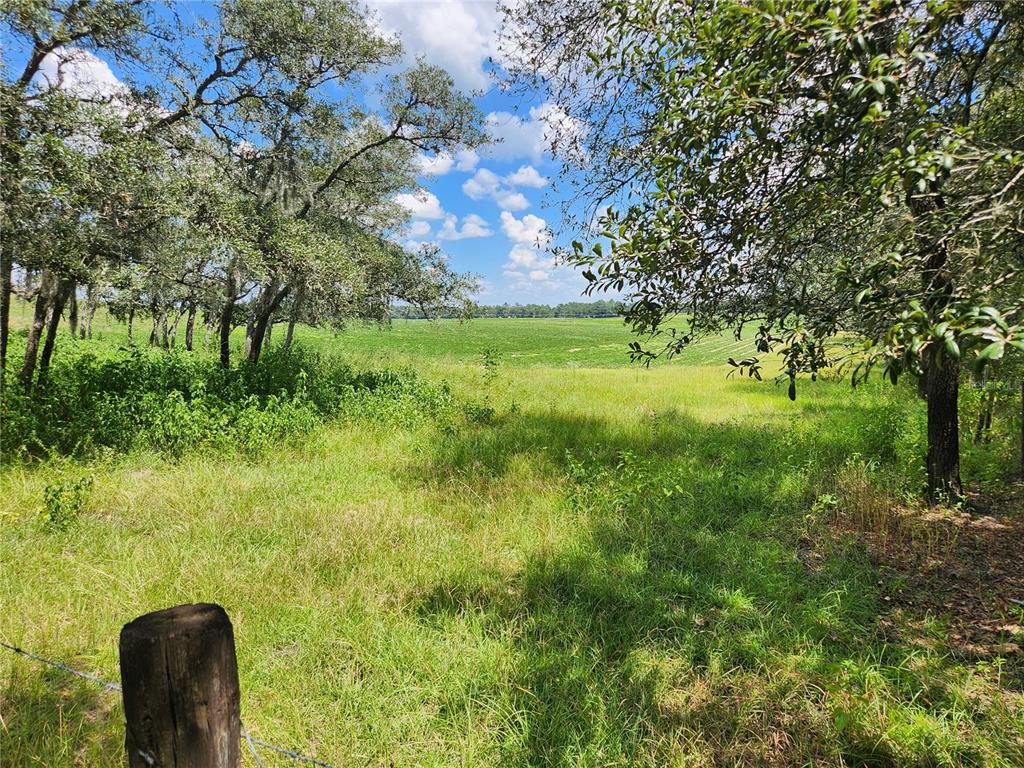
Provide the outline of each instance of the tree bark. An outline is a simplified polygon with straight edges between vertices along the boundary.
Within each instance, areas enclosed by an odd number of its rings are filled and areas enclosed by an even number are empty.
[[[26,342],[26,346],[22,368],[20,374],[20,382],[26,394],[31,391],[39,349],[39,343],[44,329],[48,323],[51,306],[51,295],[54,289],[54,282],[52,274],[47,270],[43,270],[40,287],[36,296],[32,323],[30,327]]]
[[[185,347],[187,351],[193,351],[193,340],[195,320],[197,312],[197,308],[194,302],[189,307],[186,323],[185,336]]]
[[[185,311],[184,303],[176,312],[174,320],[170,327],[169,336],[169,344],[164,346],[176,347],[177,333],[180,321]],[[166,313],[165,315],[165,329],[166,327]]]
[[[70,333],[72,339],[77,339],[78,335],[79,317],[79,308],[77,298],[77,286],[73,284],[68,299],[68,321]]]
[[[129,309],[127,320],[127,341],[130,347],[133,345],[133,324],[135,312],[135,308],[133,304]]]
[[[962,498],[963,491],[960,474],[960,453],[958,399],[959,385],[959,363],[943,351],[939,362],[930,366],[927,382],[927,433],[928,443],[926,464],[928,485],[926,494],[931,503],[954,503]]]
[[[92,318],[95,312],[93,297],[94,291],[92,283],[86,285],[86,293],[84,299],[84,310],[82,313],[82,318],[79,330],[79,339],[91,338],[91,326]]]
[[[988,442],[991,431],[992,419],[994,408],[994,404],[996,397],[994,392],[987,392],[982,395],[982,398],[974,438],[974,444],[980,444],[983,442]]]
[[[44,384],[47,378],[49,367],[57,336],[57,332],[65,304],[74,290],[75,286],[74,282],[69,280],[60,280],[57,289],[49,314],[46,335],[40,359],[38,381],[40,385]]]
[[[8,338],[9,340],[11,299],[12,290],[13,258],[7,245],[0,242],[0,383],[2,383],[6,369]]]
[[[924,386],[927,402],[927,453],[926,458],[927,480],[926,496],[931,503],[957,503],[962,497],[960,469],[959,414],[958,410],[960,362],[947,352],[942,341],[937,356],[927,351]],[[906,202],[917,227],[916,238],[921,254],[925,256],[921,277],[925,306],[933,323],[942,317],[954,293],[954,278],[947,268],[949,255],[945,243],[933,241],[928,233],[929,218],[944,208],[944,201],[937,183],[924,195],[915,193],[916,180],[909,177]]]
[[[290,292],[290,286],[286,285],[278,290],[275,286],[269,286],[261,298],[266,297],[267,301],[258,301],[257,306],[254,310],[254,321],[248,359],[254,363],[259,359],[269,323],[274,312]]]

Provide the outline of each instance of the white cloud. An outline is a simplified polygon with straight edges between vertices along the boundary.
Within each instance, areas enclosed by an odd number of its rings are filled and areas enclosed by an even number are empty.
[[[495,196],[495,200],[503,211],[522,211],[529,207],[530,203],[522,193],[511,190],[504,190],[499,192]]]
[[[504,210],[501,214],[501,225],[503,231],[513,244],[503,268],[505,276],[515,281],[518,286],[540,282],[551,282],[552,276],[557,270],[555,258],[545,250],[551,239],[551,234],[543,218],[528,213],[520,219]]]
[[[479,161],[479,154],[473,149],[464,149],[457,152],[454,157],[449,152],[441,152],[432,156],[421,153],[416,156],[416,161],[421,175],[436,177],[447,174],[453,169],[462,172],[471,172],[475,170]]]
[[[416,160],[421,174],[432,176],[439,176],[448,173],[454,165],[454,159],[450,153],[442,152],[433,156],[429,156],[422,154],[417,155]]]
[[[469,149],[459,150],[456,156],[456,170],[464,172],[472,172],[476,168],[479,161],[479,155],[475,150]]]
[[[106,63],[89,51],[73,47],[59,47],[45,56],[40,66],[38,75],[47,88],[58,87],[68,93],[81,98],[108,98],[127,93],[127,89]]]
[[[414,238],[422,238],[428,235],[431,230],[431,226],[428,222],[420,220],[414,220],[409,227],[409,235]]]
[[[542,249],[546,247],[550,241],[551,234],[544,219],[528,213],[519,219],[507,211],[503,211],[500,218],[503,231],[509,239],[516,243]]]
[[[483,149],[485,155],[492,158],[509,160],[527,157],[536,163],[540,163],[546,153],[550,153],[553,146],[560,152],[578,158],[583,154],[579,144],[585,134],[582,123],[551,102],[529,108],[529,117],[525,119],[511,113],[502,111],[489,113],[485,118],[485,127],[492,136],[501,139],[500,143],[489,145]]]
[[[522,211],[530,206],[528,199],[520,192],[509,186],[508,181],[517,174],[504,178],[485,168],[480,168],[474,175],[463,184],[462,188],[465,194],[472,199],[479,200],[490,198],[494,200],[501,209],[508,211]]]
[[[489,78],[483,67],[484,61],[497,53],[496,34],[498,16],[496,2],[454,2],[424,1],[418,2],[373,0],[368,4],[379,13],[382,27],[387,31],[399,34],[409,55],[421,56],[451,73],[459,87],[463,89],[483,89],[489,84]]]
[[[480,200],[485,198],[494,196],[497,192],[501,182],[500,177],[488,169],[481,168],[469,179],[462,186],[463,191],[466,195],[475,200]]]
[[[395,201],[410,211],[412,218],[422,220],[437,220],[445,218],[445,213],[437,197],[432,193],[426,190],[421,189],[414,193],[400,193],[394,196]]]
[[[543,176],[531,165],[523,165],[516,171],[506,177],[507,182],[514,186],[534,188],[542,188],[548,184],[549,179]]]
[[[493,234],[485,220],[477,214],[469,214],[462,219],[462,229],[458,229],[458,217],[453,214],[448,214],[440,231],[436,237],[440,240],[457,240],[473,238],[488,237]]]

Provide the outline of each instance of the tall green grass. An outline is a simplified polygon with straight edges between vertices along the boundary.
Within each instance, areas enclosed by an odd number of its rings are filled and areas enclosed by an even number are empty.
[[[949,651],[940,616],[907,616],[887,609],[885,584],[857,542],[831,536],[824,494],[863,457],[875,457],[894,494],[918,492],[922,408],[910,390],[822,381],[802,387],[795,404],[773,384],[726,379],[721,368],[675,365],[644,369],[484,363],[465,340],[465,351],[423,358],[423,376],[357,386],[359,363],[305,396],[324,415],[334,391],[367,391],[382,408],[418,385],[435,394],[412,407],[416,419],[363,410],[357,418],[325,418],[299,436],[262,451],[161,450],[148,437],[127,451],[8,464],[0,469],[0,637],[115,679],[120,625],[145,611],[205,599],[224,604],[236,627],[244,720],[253,735],[312,754],[337,766],[791,766],[1015,766],[1024,764],[1024,704],[1013,659],[969,660]],[[123,733],[118,698],[59,672],[4,654],[0,658],[0,752],[4,764],[121,766]],[[281,376],[237,370],[205,392],[240,386],[259,402],[298,390],[299,372],[281,362]],[[57,526],[47,508],[46,488],[71,488],[88,478],[76,513]],[[175,392],[191,377],[160,374],[152,388]]]

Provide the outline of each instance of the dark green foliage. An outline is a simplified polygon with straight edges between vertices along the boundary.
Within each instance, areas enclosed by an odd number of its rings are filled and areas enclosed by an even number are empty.
[[[259,364],[246,362],[237,368],[223,369],[213,357],[130,348],[111,351],[85,343],[68,346],[55,360],[46,386],[25,397],[17,387],[5,388],[0,413],[4,425],[0,453],[5,461],[19,456],[92,455],[101,450],[127,451],[136,448],[153,448],[175,457],[203,444],[219,449],[264,450],[285,437],[307,432],[334,416],[365,416],[409,421],[441,411],[451,399],[446,389],[424,384],[410,371],[356,371],[339,360],[298,347],[269,349]]]
[[[44,493],[44,511],[47,525],[53,529],[62,531],[67,529],[78,516],[87,497],[92,488],[94,481],[92,477],[84,477],[74,481],[67,480],[54,483],[46,487]]]

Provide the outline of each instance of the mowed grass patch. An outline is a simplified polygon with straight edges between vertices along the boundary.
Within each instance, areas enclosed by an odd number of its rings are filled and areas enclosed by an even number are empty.
[[[938,624],[928,646],[904,644],[878,623],[885,607],[875,571],[857,546],[825,543],[815,502],[819,485],[856,453],[899,463],[918,406],[906,392],[828,382],[807,385],[792,404],[781,386],[725,379],[725,369],[672,366],[646,370],[502,366],[491,376],[480,365],[449,365],[445,369],[460,397],[478,404],[464,418],[408,425],[367,420],[336,424],[262,457],[187,455],[175,462],[145,452],[86,465],[54,462],[3,468],[0,585],[4,639],[116,679],[116,640],[121,624],[140,613],[180,602],[210,600],[224,604],[236,625],[245,721],[254,735],[343,765],[1019,765],[1022,704],[997,664],[956,660],[947,653]],[[120,765],[121,713],[115,696],[15,657],[2,656],[2,754],[12,763]],[[38,513],[46,486],[82,474],[96,477],[79,517],[63,532],[43,524]]]

